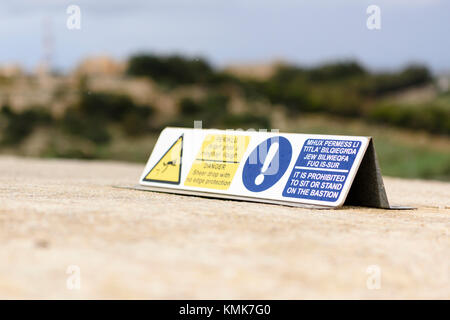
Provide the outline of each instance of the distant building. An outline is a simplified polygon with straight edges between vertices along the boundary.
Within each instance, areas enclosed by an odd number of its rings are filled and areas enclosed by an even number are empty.
[[[444,92],[448,92],[450,89],[450,74],[444,74],[446,75],[441,75],[436,77],[436,84],[437,86],[439,91]]]
[[[22,76],[24,73],[21,67],[17,64],[11,63],[12,64],[7,64],[0,66],[0,76],[8,78],[12,78]]]
[[[88,58],[82,61],[74,71],[75,74],[81,76],[117,76],[122,74],[125,70],[125,63],[119,62],[107,56],[100,56],[98,57],[94,57]]]
[[[230,65],[224,68],[224,71],[237,76],[250,78],[262,80],[270,78],[275,72],[279,66],[283,65],[283,63],[279,61],[274,62],[265,64],[236,64]]]

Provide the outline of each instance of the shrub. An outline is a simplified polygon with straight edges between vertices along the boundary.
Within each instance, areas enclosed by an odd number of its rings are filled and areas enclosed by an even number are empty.
[[[169,56],[143,55],[137,55],[130,58],[128,62],[127,74],[135,76],[148,76],[156,81],[171,85],[177,85],[199,83],[206,83],[213,78],[214,73],[210,65],[205,60],[198,58],[187,58],[175,55]]]
[[[196,115],[202,112],[203,108],[203,106],[199,103],[190,98],[182,98],[179,103],[179,107],[181,115],[187,116]]]
[[[311,100],[307,86],[304,80],[300,78],[298,78],[291,81],[284,82],[280,82],[277,80],[270,80],[264,84],[263,83],[262,89],[265,95],[272,104],[282,104],[286,106],[288,110],[293,112],[306,111],[312,108]]]
[[[4,129],[2,143],[8,145],[21,143],[26,137],[28,137],[37,126],[44,126],[48,125],[52,122],[52,118],[49,112],[42,107],[36,106],[21,112],[15,112],[6,106],[1,109],[2,116],[6,119],[6,126]]]
[[[229,115],[225,116],[222,122],[223,125],[228,128],[243,128],[266,129],[270,129],[271,125],[270,119],[268,117],[255,115],[250,113],[245,113],[243,114],[233,115]]]
[[[308,71],[308,77],[309,81],[318,82],[341,81],[350,78],[355,77],[359,77],[367,74],[366,70],[360,65],[356,62],[352,61],[343,61],[345,62],[332,63],[323,65],[312,69]]]
[[[445,134],[450,135],[450,112],[448,107],[431,104],[427,105],[413,106],[403,105],[381,104],[372,109],[369,114],[369,119],[382,123],[415,129],[423,129],[433,133]]]
[[[135,113],[144,117],[148,117],[153,111],[150,106],[140,106],[135,104],[131,99],[131,98],[125,95],[105,93],[82,93],[78,109],[80,113],[86,116],[105,120],[107,121],[118,122],[123,120],[125,116],[131,113]]]
[[[377,96],[385,94],[415,86],[427,84],[432,80],[431,75],[429,70],[425,66],[412,65],[397,73],[383,73],[370,76],[365,78],[361,83],[360,89],[361,93],[372,96]]]
[[[190,121],[194,120],[193,118],[199,119],[203,120],[206,125],[211,126],[221,124],[224,118],[228,112],[227,107],[228,109],[229,97],[219,93],[211,93],[203,99],[196,101],[190,98],[184,98],[179,101],[179,108],[184,117]]]
[[[107,143],[110,139],[107,128],[112,123],[120,125],[126,134],[133,136],[145,133],[151,129],[149,123],[149,117],[154,113],[154,109],[150,106],[146,105],[138,105],[133,102],[130,97],[118,94],[102,93],[82,93],[79,104],[67,110],[63,123],[68,132],[79,136],[83,136],[97,143]]]
[[[106,123],[95,118],[89,118],[82,115],[74,109],[68,109],[65,113],[62,119],[61,124],[63,130],[73,135],[83,137],[95,143],[102,144],[108,143],[111,137],[107,129]]]

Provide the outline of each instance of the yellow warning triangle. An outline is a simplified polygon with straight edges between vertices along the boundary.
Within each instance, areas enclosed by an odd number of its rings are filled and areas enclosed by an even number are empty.
[[[183,139],[183,135],[176,140],[173,144],[161,158],[149,172],[144,179],[144,181],[158,182],[176,184],[180,184],[181,169],[182,159]]]

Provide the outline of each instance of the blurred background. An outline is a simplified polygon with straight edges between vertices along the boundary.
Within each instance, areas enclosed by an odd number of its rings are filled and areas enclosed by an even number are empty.
[[[375,1],[349,0],[345,1],[245,0],[212,1],[164,0],[93,1],[83,0],[17,0],[0,3],[0,153],[22,156],[120,160],[144,163],[148,157],[159,133],[166,126],[193,127],[193,120],[202,120],[204,128],[278,129],[287,132],[362,135],[373,135],[383,174],[398,177],[450,180],[450,2],[442,0],[381,0]],[[369,29],[366,22],[371,16],[366,10],[372,4],[380,8],[380,29]]]

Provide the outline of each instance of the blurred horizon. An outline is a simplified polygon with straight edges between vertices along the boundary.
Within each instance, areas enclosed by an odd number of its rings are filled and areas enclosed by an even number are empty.
[[[370,70],[398,70],[412,63],[426,65],[435,75],[450,72],[450,42],[445,40],[450,29],[450,3],[438,0],[388,1],[322,1],[318,3],[282,0],[275,2],[262,0],[232,1],[213,3],[208,1],[166,0],[97,1],[93,3],[86,0],[70,1],[43,0],[38,2],[29,0],[0,3],[0,36],[4,50],[0,50],[0,65],[16,63],[28,71],[34,70],[43,60],[47,53],[43,45],[46,38],[51,38],[51,68],[63,72],[71,71],[83,60],[90,56],[107,55],[124,62],[128,57],[141,52],[152,52],[156,54],[177,54],[203,57],[218,69],[231,64],[263,64],[279,61],[309,67],[335,61],[350,60],[357,61]],[[67,17],[66,8],[74,3],[81,8],[81,30],[69,30],[66,26]],[[366,26],[367,17],[366,8],[372,4],[378,5],[381,10],[381,30],[368,30]]]

